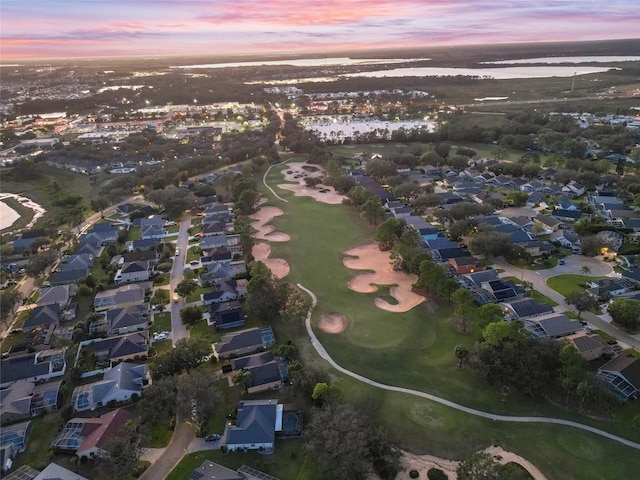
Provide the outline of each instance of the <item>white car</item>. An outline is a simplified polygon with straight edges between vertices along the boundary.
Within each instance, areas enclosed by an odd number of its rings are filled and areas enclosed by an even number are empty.
[[[167,335],[165,333],[162,333],[154,335],[154,341],[160,341],[165,340],[167,339]]]

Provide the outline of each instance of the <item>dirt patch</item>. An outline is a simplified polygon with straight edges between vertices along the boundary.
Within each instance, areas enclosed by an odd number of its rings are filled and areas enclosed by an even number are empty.
[[[287,261],[281,258],[270,258],[271,251],[271,247],[269,244],[261,242],[254,245],[252,249],[252,254],[255,260],[263,262],[276,278],[282,279],[290,273],[290,267]]]
[[[278,187],[293,192],[295,196],[308,196],[320,202],[330,204],[341,204],[346,197],[337,193],[333,187],[328,186],[321,184],[315,187],[307,187],[305,183],[305,178],[314,178],[321,177],[325,174],[325,170],[318,166],[314,165],[310,165],[306,162],[290,162],[284,168],[283,173],[285,181],[295,183],[287,183],[279,184]]]
[[[343,332],[346,328],[347,324],[347,318],[343,314],[335,313],[329,313],[321,316],[318,322],[318,328],[323,331],[327,333],[336,334]]]
[[[274,226],[269,224],[273,218],[283,215],[284,212],[279,208],[271,206],[262,206],[257,212],[249,216],[254,221],[251,226],[257,230],[256,239],[265,240],[276,242],[285,242],[290,240],[290,236],[288,234],[281,232],[276,232]]]
[[[394,312],[407,312],[424,301],[424,297],[413,292],[411,286],[419,278],[415,275],[393,270],[390,259],[390,252],[381,252],[376,243],[367,243],[344,252],[346,256],[343,260],[344,265],[348,268],[356,270],[365,270],[369,271],[356,274],[348,283],[348,288],[359,293],[373,293],[379,290],[376,285],[393,285],[390,289],[389,293],[398,303],[393,305],[381,298],[376,298],[374,302],[377,307],[384,310]]]

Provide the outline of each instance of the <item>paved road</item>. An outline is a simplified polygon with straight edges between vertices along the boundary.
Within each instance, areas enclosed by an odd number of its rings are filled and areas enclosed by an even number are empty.
[[[571,421],[547,417],[511,416],[495,414],[471,408],[431,394],[406,388],[398,387],[377,382],[342,367],[335,362],[315,335],[311,326],[311,318],[313,310],[317,303],[317,299],[314,293],[298,283],[298,287],[308,293],[312,299],[312,305],[307,315],[305,324],[313,346],[321,357],[342,373],[362,382],[378,388],[421,397],[448,407],[473,415],[496,421],[523,423],[538,423],[562,425],[580,429],[599,435],[633,448],[640,450],[640,444],[596,428]]]
[[[165,479],[176,465],[180,462],[184,455],[189,452],[189,446],[195,437],[195,432],[193,427],[189,424],[185,422],[180,422],[175,429],[170,442],[160,457],[140,476],[140,480],[156,480]]]
[[[185,325],[182,324],[180,317],[180,310],[185,307],[185,303],[182,298],[178,303],[173,302],[174,290],[177,285],[184,277],[184,270],[188,245],[188,240],[189,236],[188,231],[191,225],[191,215],[185,215],[181,221],[176,246],[180,250],[180,255],[174,257],[173,265],[170,278],[171,312],[171,317],[172,333],[171,337],[174,345],[177,340],[189,337],[189,332]]]
[[[559,265],[551,269],[539,270],[523,270],[511,265],[503,259],[494,260],[494,267],[504,270],[504,276],[513,276],[532,283],[534,289],[560,304],[553,308],[557,311],[574,311],[573,306],[567,305],[563,296],[548,286],[546,282],[548,278],[558,275],[567,274],[581,274],[580,270],[583,266],[587,266],[592,270],[589,275],[596,276],[611,275],[613,271],[610,265],[598,259],[579,255],[570,255],[565,258],[565,265]],[[581,318],[598,329],[640,351],[640,335],[632,336],[594,314],[590,312],[582,312]]]

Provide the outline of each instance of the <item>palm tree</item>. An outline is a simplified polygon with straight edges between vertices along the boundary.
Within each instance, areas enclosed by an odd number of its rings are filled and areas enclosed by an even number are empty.
[[[584,275],[588,275],[591,273],[591,269],[589,266],[585,265],[584,264],[581,268],[580,272]]]
[[[244,388],[246,393],[248,393],[248,388],[250,388],[252,384],[252,376],[250,372],[246,370],[240,370],[234,374],[233,380],[234,386],[239,384]]]

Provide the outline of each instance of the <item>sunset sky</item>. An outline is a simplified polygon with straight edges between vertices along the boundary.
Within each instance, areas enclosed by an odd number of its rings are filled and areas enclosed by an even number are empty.
[[[591,40],[640,37],[640,2],[636,0],[541,0],[535,1],[513,0],[148,0],[0,0],[0,59],[138,55],[237,54],[284,52],[301,52],[492,43]]]

